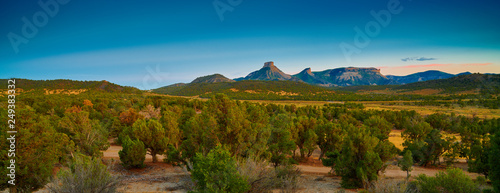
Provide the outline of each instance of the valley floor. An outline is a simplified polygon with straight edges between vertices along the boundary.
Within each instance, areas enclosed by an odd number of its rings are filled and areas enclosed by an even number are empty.
[[[144,193],[163,192],[188,192],[190,186],[192,186],[189,173],[185,169],[164,163],[152,163],[151,155],[147,155],[146,162],[147,167],[142,169],[126,170],[119,163],[118,151],[120,151],[122,146],[112,145],[109,149],[103,152],[105,159],[115,161],[112,168],[112,173],[116,175],[120,175],[124,176],[123,180],[124,184],[119,191],[128,192],[140,192]],[[320,150],[316,150],[311,158],[307,162],[301,163],[298,166],[303,173],[299,182],[301,186],[299,192],[335,192],[340,189],[340,177],[329,174],[331,168],[323,166],[318,158]],[[407,174],[399,168],[394,161],[379,178],[382,180],[404,180]],[[414,170],[411,172],[411,176],[415,177],[422,174],[433,176],[440,171],[446,170],[440,167],[428,168],[414,166]],[[467,164],[462,161],[454,166],[464,169],[465,173],[474,179],[480,174],[466,172]],[[159,160],[164,159],[160,155]],[[349,191],[356,192],[356,190],[349,190]],[[277,189],[275,192],[279,192]]]

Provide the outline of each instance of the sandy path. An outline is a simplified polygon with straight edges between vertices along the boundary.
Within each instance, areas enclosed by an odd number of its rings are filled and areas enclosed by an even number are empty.
[[[115,159],[119,160],[119,156],[118,153],[121,149],[122,151],[122,147],[117,145],[111,145],[107,150],[103,151],[103,158],[114,159]],[[146,156],[146,162],[151,162],[152,160],[152,156],[148,154]],[[164,156],[162,155],[157,155],[157,158],[159,162],[162,162],[164,158]]]

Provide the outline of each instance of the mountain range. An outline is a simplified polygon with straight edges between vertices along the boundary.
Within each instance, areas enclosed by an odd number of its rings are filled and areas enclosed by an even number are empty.
[[[374,68],[342,67],[343,68],[328,69],[323,71],[313,72],[311,68],[307,68],[294,75],[287,74],[282,71],[271,61],[265,63],[263,67],[260,69],[250,73],[246,76],[232,80],[219,74],[200,77],[190,83],[204,83],[227,82],[246,80],[262,80],[266,81],[277,80],[281,81],[285,80],[302,82],[314,85],[328,87],[370,85],[398,85],[407,84],[415,82],[425,81],[439,79],[445,79],[461,75],[471,74],[470,72],[466,72],[458,74],[451,74],[435,70],[431,70],[412,74],[404,76],[384,75],[380,73],[380,69]]]

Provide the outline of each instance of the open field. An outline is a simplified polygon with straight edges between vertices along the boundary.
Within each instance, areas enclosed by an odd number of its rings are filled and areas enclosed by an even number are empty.
[[[449,114],[454,113],[457,115],[462,115],[470,117],[474,116],[481,118],[500,118],[500,109],[491,109],[476,107],[469,106],[463,107],[458,107],[454,106],[450,107],[434,106],[419,106],[403,105],[401,101],[398,102],[394,105],[388,105],[391,101],[364,101],[355,103],[362,103],[367,109],[382,110],[391,110],[395,111],[406,110],[414,110],[418,113],[422,115],[427,115],[435,113],[440,113]]]
[[[297,106],[297,107],[310,106],[322,106],[325,104],[334,103],[336,102],[320,101],[305,101],[287,100],[241,100],[239,101],[243,101],[254,102],[264,104],[269,104],[269,103],[281,105],[291,105],[293,104]],[[343,102],[339,102],[337,103],[341,103]]]
[[[471,117],[473,116],[481,118],[500,118],[500,109],[489,109],[485,108],[468,106],[464,107],[453,106],[449,107],[435,106],[423,106],[403,105],[403,103],[408,102],[415,102],[413,101],[358,101],[352,103],[360,103],[364,105],[366,109],[381,110],[390,110],[394,111],[407,110],[413,110],[422,115],[427,115],[435,113],[441,113],[448,114],[455,113],[455,115],[461,115]],[[336,103],[343,103],[339,101],[306,101],[284,100],[241,100],[245,101],[261,103],[270,103],[282,105],[290,105],[294,104],[298,107],[307,106],[309,105],[314,106],[321,106],[325,104]]]

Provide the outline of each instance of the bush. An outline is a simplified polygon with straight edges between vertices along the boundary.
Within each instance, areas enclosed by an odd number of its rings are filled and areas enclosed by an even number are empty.
[[[250,186],[246,180],[238,172],[236,168],[236,161],[230,154],[228,150],[224,149],[219,145],[211,151],[205,156],[199,153],[195,155],[193,162],[192,178],[196,185],[196,191],[199,192],[245,192],[249,190]]]
[[[246,179],[250,187],[249,193],[256,192],[272,192],[273,189],[279,189],[283,192],[296,192],[299,186],[299,179],[301,174],[300,170],[293,165],[281,165],[274,168],[269,167],[269,162],[259,159],[247,158],[247,159],[239,161],[237,165],[238,169],[238,173]]]
[[[97,158],[91,158],[81,155],[77,155],[73,163],[71,164],[70,169],[63,169],[58,173],[57,178],[53,179],[51,185],[48,186],[48,191],[56,193],[86,193],[90,192],[111,193],[115,193],[120,184],[120,182],[118,178],[110,174],[107,167]]]
[[[280,188],[282,193],[283,192],[295,192],[298,190],[299,186],[299,180],[301,173],[300,169],[299,169],[294,165],[284,165],[286,166],[281,166],[276,168],[276,177],[278,181],[277,180],[276,188]]]
[[[434,177],[429,177],[425,175],[419,175],[416,179],[416,187],[419,192],[434,193],[444,192],[465,193],[480,193],[481,190],[478,184],[474,183],[470,177],[465,174],[462,170],[458,168],[448,169],[447,168],[446,172],[440,172]]]
[[[137,139],[133,141],[127,136],[126,136],[122,144],[123,149],[118,152],[121,161],[123,166],[129,168],[142,168],[145,166],[144,163],[147,149],[146,151],[145,147],[143,143]]]
[[[416,190],[412,190],[408,188],[408,184],[410,184],[406,181],[388,180],[379,180],[374,183],[373,183],[371,187],[367,189],[367,193],[410,193],[417,192]]]
[[[256,160],[251,158],[247,158],[238,162],[237,167],[238,173],[245,178],[250,186],[248,193],[260,193],[273,192],[271,191],[277,183],[275,169],[269,167],[269,162],[262,160]]]

